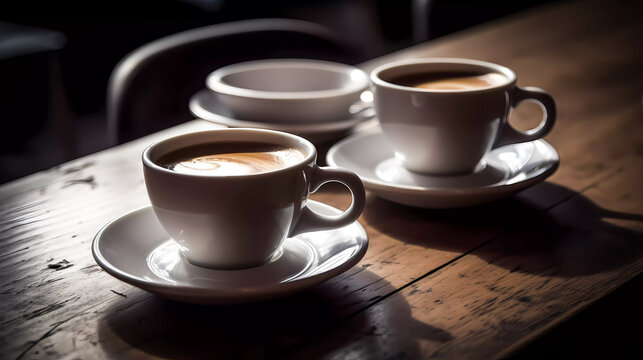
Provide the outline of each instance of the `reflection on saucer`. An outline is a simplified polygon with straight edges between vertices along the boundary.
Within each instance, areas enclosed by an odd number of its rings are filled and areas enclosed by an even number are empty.
[[[267,263],[258,267],[238,270],[219,270],[200,267],[189,263],[186,258],[182,256],[175,241],[169,240],[154,249],[146,259],[148,266],[153,273],[164,280],[174,284],[184,283],[204,287],[221,286],[226,283],[231,283],[235,286],[252,287],[260,286],[266,283],[287,282],[297,278],[311,269],[318,257],[314,248],[302,240],[295,238],[287,241]],[[253,276],[256,271],[261,271],[269,275],[270,278]],[[225,280],[222,280],[222,273],[225,273]]]
[[[421,187],[432,188],[451,188],[455,189],[464,188],[490,186],[507,179],[509,172],[505,164],[501,162],[494,162],[488,163],[480,170],[474,173],[456,176],[434,176],[412,172],[403,167],[396,158],[390,158],[378,164],[375,170],[377,177],[382,180],[390,183],[407,184]]]

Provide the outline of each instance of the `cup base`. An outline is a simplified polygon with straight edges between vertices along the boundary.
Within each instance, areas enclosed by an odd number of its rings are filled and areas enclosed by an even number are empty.
[[[180,256],[192,265],[199,267],[218,270],[237,270],[248,269],[257,267],[262,266],[275,261],[279,259],[283,255],[283,251],[282,246],[279,246],[275,252],[266,258],[258,262],[245,263],[229,264],[216,264],[200,262],[190,258],[181,251],[179,251]]]
[[[486,161],[483,159],[471,170],[447,171],[440,171],[420,169],[415,169],[410,167],[402,161],[398,159],[400,166],[404,168],[410,172],[420,175],[430,176],[435,177],[448,177],[467,176],[474,175],[483,171],[484,171],[487,165]]]

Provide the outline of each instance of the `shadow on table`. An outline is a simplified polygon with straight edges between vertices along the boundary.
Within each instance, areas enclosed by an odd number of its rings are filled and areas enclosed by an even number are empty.
[[[98,323],[99,342],[108,357],[123,358],[138,358],[144,353],[165,358],[229,358],[236,359],[299,358],[301,353],[317,358],[359,343],[362,349],[351,349],[352,353],[362,351],[366,354],[381,353],[386,350],[377,339],[377,329],[396,329],[395,323],[413,324],[406,331],[414,338],[445,342],[453,338],[448,332],[411,319],[411,310],[403,297],[397,296],[386,299],[393,301],[396,311],[386,314],[365,310],[366,316],[352,316],[357,312],[374,303],[364,298],[360,289],[347,289],[337,277],[302,293],[281,299],[251,304],[220,306],[206,306],[180,303],[167,300],[155,295],[136,298],[132,297],[116,303],[105,312]],[[389,283],[365,269],[367,277],[360,274],[365,281],[381,281],[387,294],[396,290]],[[407,339],[407,354],[416,358],[420,356],[418,343]]]
[[[607,296],[599,300],[569,320],[558,324],[544,335],[536,338],[525,346],[508,355],[506,359],[519,360],[565,359],[621,359],[640,358],[643,353],[640,346],[640,333],[632,330],[638,328],[643,318],[643,310],[640,306],[640,290],[643,286],[643,275],[640,274]]]
[[[477,249],[472,253],[495,265],[526,273],[569,277],[587,275],[610,270],[638,259],[643,251],[643,236],[640,232],[616,225],[607,220],[629,220],[643,225],[643,216],[613,211],[602,208],[581,194],[551,183],[543,183],[519,195],[489,204],[469,208],[436,210],[407,207],[374,197],[369,198],[364,216],[369,225],[386,234],[405,242],[432,248],[462,253]],[[491,245],[476,248],[492,239]]]

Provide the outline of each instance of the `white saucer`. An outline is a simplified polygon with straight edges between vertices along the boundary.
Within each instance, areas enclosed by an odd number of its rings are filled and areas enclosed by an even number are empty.
[[[410,172],[401,166],[394,157],[394,153],[381,131],[373,131],[344,139],[331,147],[327,155],[328,164],[350,169],[360,176],[366,188],[385,199],[407,205],[428,208],[449,208],[469,206],[489,202],[517,192],[542,181],[555,172],[559,163],[559,157],[555,149],[542,139],[531,142],[509,145],[492,150],[485,158],[486,164],[485,168],[473,174],[458,176],[432,176]]]
[[[237,119],[233,118],[229,110],[219,102],[217,95],[208,90],[207,88],[196,93],[189,101],[189,108],[192,114],[197,117],[212,122],[230,127],[243,127],[269,129],[287,132],[302,136],[313,142],[320,142],[330,140],[338,137],[359,124],[368,120],[374,120],[374,108],[368,108],[346,119],[321,122],[281,123],[271,122],[260,122]]]
[[[281,250],[269,263],[253,268],[238,270],[216,270],[194,266],[181,256],[174,241],[169,238],[157,220],[151,207],[146,207],[121,216],[102,228],[94,238],[92,250],[96,262],[108,273],[121,280],[143,289],[177,301],[206,304],[240,303],[270,299],[294,293],[329,279],[349,269],[363,257],[368,247],[368,239],[364,228],[357,222],[339,229],[306,233],[285,240]],[[306,204],[313,210],[324,215],[338,215],[340,211],[327,205],[310,200]]]

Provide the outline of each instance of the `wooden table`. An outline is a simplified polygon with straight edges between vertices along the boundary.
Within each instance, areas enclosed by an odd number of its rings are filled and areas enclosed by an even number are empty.
[[[194,357],[267,358],[480,358],[503,357],[586,308],[641,273],[643,242],[643,121],[641,105],[643,78],[643,30],[640,4],[594,1],[553,4],[406,50],[365,64],[366,69],[397,58],[444,56],[469,57],[501,63],[516,70],[520,85],[534,85],[547,89],[558,102],[558,123],[547,139],[558,150],[562,161],[558,172],[546,182],[504,200],[472,208],[448,210],[415,209],[391,203],[369,194],[366,209],[359,221],[367,230],[371,245],[362,261],[344,274],[300,294],[272,302],[238,306],[210,307],[174,303],[130,286],[104,273],[91,256],[90,245],[96,232],[111,219],[147,204],[139,153],[148,143],[166,136],[211,126],[199,120],[38,173],[0,187],[0,358],[189,358]],[[347,195],[330,187],[313,197],[337,207],[347,206]],[[515,112],[516,126],[528,124],[529,106]]]

